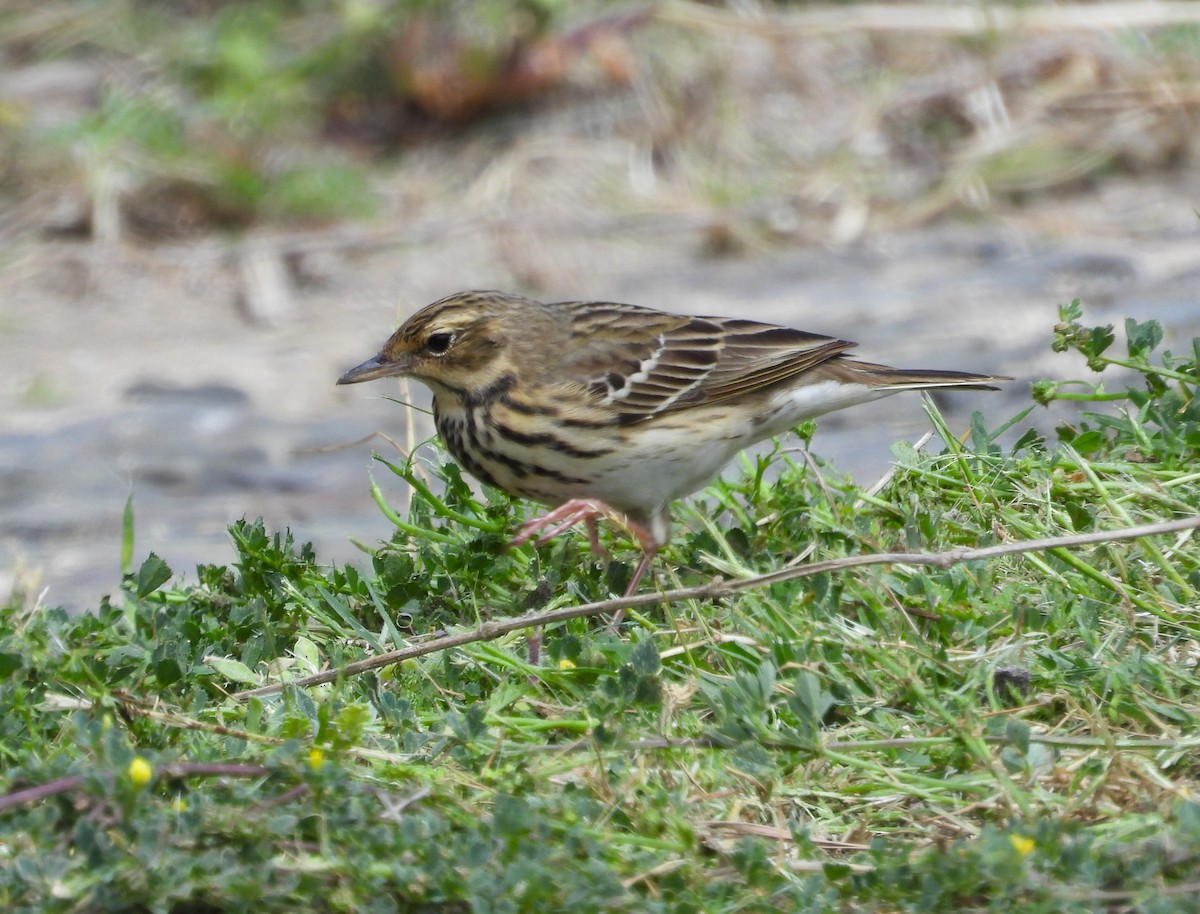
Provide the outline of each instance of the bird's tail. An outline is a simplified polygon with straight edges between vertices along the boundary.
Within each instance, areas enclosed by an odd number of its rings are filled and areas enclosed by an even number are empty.
[[[848,367],[852,364],[859,381],[881,390],[896,391],[947,388],[970,390],[999,390],[995,384],[1013,380],[1011,377],[986,375],[949,370],[927,369],[899,369],[881,365],[847,360],[844,364]]]

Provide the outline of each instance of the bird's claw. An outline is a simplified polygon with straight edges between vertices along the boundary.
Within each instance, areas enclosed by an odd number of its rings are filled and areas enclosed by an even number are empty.
[[[602,502],[584,499],[571,499],[544,515],[525,522],[507,546],[510,550],[533,539],[536,546],[542,546],[558,535],[581,521],[586,523],[590,547],[593,553],[602,556],[607,554],[599,542],[596,521],[602,517],[614,516],[616,512]]]
[[[604,517],[615,519],[627,526],[643,546],[644,553],[628,585],[625,596],[631,596],[649,568],[651,561],[658,550],[658,545],[649,531],[632,521],[603,502],[592,499],[571,499],[546,514],[527,521],[521,526],[506,548],[511,549],[533,540],[535,546],[542,546],[558,535],[581,521],[585,522],[591,551],[595,554],[604,557],[608,554],[599,542],[597,520]],[[620,612],[614,622],[620,619]]]

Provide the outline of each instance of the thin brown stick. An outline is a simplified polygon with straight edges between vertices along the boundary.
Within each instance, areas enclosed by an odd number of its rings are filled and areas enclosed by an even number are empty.
[[[1156,884],[1152,886],[1143,885],[1135,889],[1101,890],[1071,889],[1059,889],[1054,893],[1062,899],[1075,901],[1113,903],[1131,901],[1150,894],[1175,896],[1193,894],[1200,892],[1200,882],[1193,881],[1174,885],[1166,885]]]
[[[0,813],[5,812],[10,809],[25,805],[31,805],[46,798],[73,791],[80,788],[87,782],[83,776],[71,776],[73,777],[60,778],[50,782],[32,787],[11,792],[0,798]]]
[[[958,548],[939,553],[885,553],[847,557],[804,565],[737,580],[718,580],[705,585],[612,599],[486,622],[476,628],[350,663],[343,667],[284,683],[276,683],[236,693],[232,697],[239,700],[279,692],[287,685],[306,687],[330,682],[417,657],[473,643],[493,640],[515,631],[533,627],[551,625],[578,618],[614,612],[621,609],[699,599],[714,599],[791,580],[853,568],[877,565],[908,565],[947,568],[961,563],[1061,548],[1132,540],[1148,536],[1200,528],[1200,515],[1113,530],[1009,543],[980,548]]]
[[[190,777],[233,777],[246,778],[265,777],[274,773],[273,769],[262,766],[234,763],[171,763],[157,767],[155,774],[158,778],[172,780]],[[37,786],[15,791],[0,797],[0,813],[20,806],[31,805],[49,797],[71,792],[84,787],[88,779],[80,775],[57,779]]]
[[[1062,4],[1043,6],[936,4],[932,3],[833,5],[814,7],[778,15],[752,17],[686,0],[674,0],[661,6],[656,18],[675,24],[723,32],[736,31],[773,37],[783,34],[866,32],[917,32],[934,35],[969,35],[1013,31],[1103,31],[1151,28],[1200,23],[1200,5],[1191,0],[1168,0],[1164,2],[1113,2]]]
[[[725,832],[740,836],[754,836],[788,844],[793,843],[795,839],[792,830],[766,824],[731,820],[709,820],[696,823],[699,827],[714,832]],[[865,844],[844,842],[820,838],[811,840],[813,844],[827,851],[854,852],[870,851],[870,845]]]
[[[602,754],[699,749],[704,750],[725,750],[732,747],[728,740],[712,737],[679,738],[655,737],[599,747],[590,736],[572,742],[522,746],[519,750],[520,754],[530,755],[587,752]],[[1200,738],[1110,738],[1033,732],[1029,734],[1029,742],[1067,749],[1101,749],[1113,751],[1147,752],[1156,750],[1187,751],[1200,749]],[[812,746],[811,751],[818,753],[824,750],[843,753],[898,749],[915,749],[949,745],[959,741],[955,736],[923,736],[885,739],[843,740],[826,740]],[[767,750],[796,751],[801,748],[794,743],[759,740],[758,745]],[[985,735],[979,738],[985,743],[1004,746],[1011,742],[1008,737],[1001,735]]]

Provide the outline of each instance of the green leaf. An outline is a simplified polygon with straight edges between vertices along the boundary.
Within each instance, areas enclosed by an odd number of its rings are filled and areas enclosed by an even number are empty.
[[[844,880],[851,875],[853,871],[849,865],[844,863],[830,862],[826,862],[822,864],[822,872],[825,878],[832,882],[838,882]]]
[[[796,677],[793,684],[794,694],[794,701],[790,703],[796,715],[814,725],[818,726],[834,703],[833,697],[821,689],[819,678],[810,671],[802,671]]]
[[[991,438],[985,418],[981,412],[973,410],[970,420],[971,440],[972,446],[978,453],[987,453]]]
[[[140,567],[137,577],[135,593],[138,598],[143,598],[154,592],[171,578],[172,572],[165,562],[152,551]]]
[[[1011,773],[1017,773],[1023,771],[1026,767],[1026,762],[1025,755],[1012,746],[1005,746],[1001,751],[999,755],[1001,762],[1007,771]]]
[[[645,640],[638,643],[633,649],[630,656],[630,664],[634,672],[641,676],[651,676],[656,674],[660,667],[660,656],[654,642],[650,640]]]
[[[1009,743],[1019,751],[1023,756],[1028,753],[1030,742],[1030,728],[1028,724],[1018,719],[1010,718],[1006,725],[1006,737]]]
[[[1106,361],[1102,359],[1103,353],[1115,342],[1115,334],[1111,325],[1093,327],[1085,333],[1079,350],[1088,358],[1088,368],[1099,373],[1105,367]]]
[[[1151,320],[1140,323],[1132,318],[1126,318],[1125,327],[1128,343],[1128,351],[1131,358],[1139,358],[1144,357],[1157,348],[1163,340],[1163,331],[1159,321]]]
[[[0,652],[0,679],[5,679],[21,668],[24,662],[22,654],[11,652]]]
[[[1086,456],[1097,453],[1105,446],[1107,439],[1103,431],[1096,429],[1089,429],[1071,439],[1069,444],[1080,454]]]
[[[306,667],[306,674],[312,674],[318,672],[321,667],[320,653],[315,643],[301,634],[297,638],[292,650],[293,656]]]
[[[261,684],[261,679],[257,676],[243,663],[237,659],[212,656],[204,657],[204,662],[227,680],[253,686]]]
[[[1192,800],[1187,800],[1179,804],[1176,811],[1176,821],[1184,833],[1195,840],[1200,840],[1200,803]]]
[[[283,690],[284,699],[288,707],[303,716],[309,725],[317,722],[319,715],[319,708],[310,694],[305,690],[297,687],[290,683],[286,683]]]
[[[1072,529],[1078,532],[1088,531],[1094,529],[1094,513],[1085,504],[1072,500],[1067,500],[1064,506],[1072,525]]]
[[[509,838],[519,838],[531,828],[532,818],[529,806],[524,800],[505,793],[499,793],[495,798],[493,809],[493,824],[498,835]]]
[[[120,555],[120,571],[123,578],[132,573],[132,569],[134,542],[134,522],[133,497],[132,492],[126,499],[123,513]]]
[[[735,769],[754,777],[760,784],[769,784],[776,780],[782,772],[777,758],[773,757],[760,743],[752,741],[746,741],[739,744],[734,750],[731,761]]]
[[[1036,428],[1030,427],[1025,430],[1012,447],[1012,452],[1015,454],[1023,450],[1045,450],[1045,439]]]
[[[176,659],[172,657],[166,657],[153,664],[153,671],[156,679],[161,686],[169,686],[179,681],[183,676],[183,671]]]

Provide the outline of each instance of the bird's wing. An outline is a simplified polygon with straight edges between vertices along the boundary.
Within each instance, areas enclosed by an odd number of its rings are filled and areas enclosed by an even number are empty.
[[[847,341],[749,320],[675,315],[635,306],[601,303],[571,303],[564,308],[571,322],[571,341],[567,352],[559,354],[567,374],[586,390],[594,407],[615,413],[622,424],[630,424],[670,412],[734,398],[805,372],[856,345]]]
[[[705,379],[698,392],[702,402],[710,403],[739,397],[775,383],[796,377],[815,368],[857,345],[853,342],[770,324],[740,319],[707,318],[721,330],[723,345],[719,359]]]

